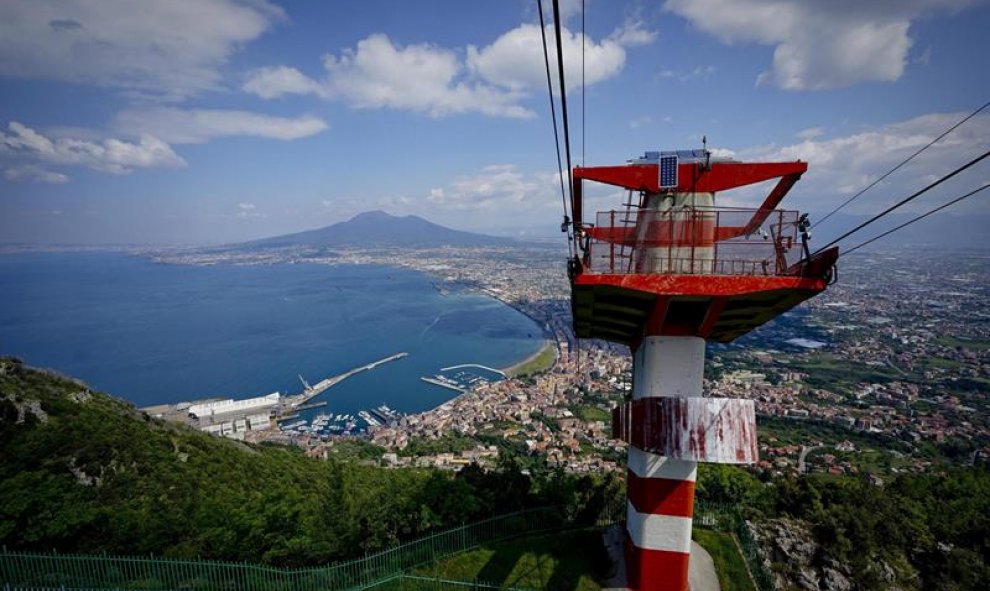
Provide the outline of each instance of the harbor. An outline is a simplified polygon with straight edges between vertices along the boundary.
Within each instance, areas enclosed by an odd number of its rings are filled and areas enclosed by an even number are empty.
[[[509,378],[504,371],[476,363],[465,363],[442,368],[434,376],[424,376],[419,379],[424,382],[436,386],[463,393],[477,386],[500,381]]]
[[[204,431],[221,436],[243,439],[245,432],[277,429],[288,434],[304,434],[324,436],[353,434],[372,426],[395,423],[402,415],[384,404],[372,410],[360,411],[358,415],[325,413],[316,415],[311,422],[303,417],[302,412],[328,406],[328,401],[312,401],[317,397],[336,385],[360,373],[373,370],[385,364],[408,357],[408,352],[401,352],[326,378],[311,386],[300,374],[303,389],[299,394],[283,396],[280,392],[246,399],[215,398],[146,407],[141,409],[150,415],[172,421],[185,423]]]
[[[298,395],[286,398],[286,403],[292,407],[298,407],[305,404],[326,390],[338,384],[351,377],[363,372],[372,370],[384,364],[402,359],[410,355],[406,352],[401,352],[396,354],[362,366],[350,370],[342,374],[326,378],[314,385],[309,385],[303,377],[299,376],[304,386],[303,392]]]

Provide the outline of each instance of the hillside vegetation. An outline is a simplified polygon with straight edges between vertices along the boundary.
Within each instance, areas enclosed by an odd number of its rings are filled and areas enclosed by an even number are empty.
[[[0,358],[0,545],[12,549],[88,553],[148,554],[262,562],[286,566],[321,564],[364,554],[425,532],[531,506],[563,503],[572,511],[592,514],[621,492],[614,483],[553,473],[531,479],[508,460],[494,473],[470,466],[457,474],[428,470],[387,470],[350,461],[310,459],[295,449],[278,446],[250,446],[151,418],[120,399],[92,391],[78,381],[27,368],[15,359]]]
[[[527,538],[496,544],[490,544],[417,570],[418,575],[465,581],[477,581],[509,588],[540,589],[551,591],[598,591],[602,586],[597,582],[606,578],[610,567],[603,543],[601,532],[597,530],[579,530]]]
[[[697,491],[700,499],[729,503],[740,507],[762,535],[764,550],[782,585],[803,588],[801,581],[820,579],[822,588],[837,588],[835,581],[841,576],[857,589],[990,589],[990,473],[985,467],[957,468],[938,474],[900,474],[877,487],[864,477],[833,477],[823,474],[778,480],[769,486],[747,472],[731,466],[701,465]]]
[[[15,550],[157,555],[257,562],[286,566],[316,565],[355,557],[434,530],[528,507],[554,505],[591,520],[608,508],[624,505],[622,482],[612,479],[540,471],[538,460],[529,461],[533,474],[523,472],[508,449],[494,472],[470,465],[456,474],[431,470],[385,469],[365,463],[375,450],[356,443],[330,461],[311,459],[292,447],[246,445],[154,419],[121,400],[91,390],[78,381],[27,368],[14,359],[0,357],[0,545]],[[990,589],[990,474],[985,466],[949,469],[940,474],[898,474],[877,487],[861,477],[804,476],[764,483],[744,470],[731,466],[701,465],[697,487],[699,500],[738,506],[751,521],[782,586],[800,586],[802,581],[833,588],[839,580],[856,589]],[[509,578],[528,551],[520,543],[518,560],[477,554],[492,572]],[[550,566],[558,549],[548,547],[539,560]],[[457,445],[453,438],[432,444]]]

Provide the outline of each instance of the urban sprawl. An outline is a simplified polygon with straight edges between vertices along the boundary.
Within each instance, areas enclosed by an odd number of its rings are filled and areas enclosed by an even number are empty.
[[[940,252],[920,250],[856,254],[841,261],[839,281],[822,294],[734,343],[709,345],[705,383],[705,395],[755,399],[760,423],[760,463],[750,468],[769,478],[800,472],[865,475],[879,482],[889,473],[933,471],[948,463],[970,463],[990,459],[990,304],[990,256],[976,252]],[[631,392],[631,358],[627,347],[596,341],[575,341],[572,333],[564,255],[555,248],[534,246],[495,248],[448,248],[424,250],[268,249],[158,254],[161,261],[188,264],[270,264],[292,262],[402,266],[430,274],[442,289],[471,289],[495,297],[532,318],[543,327],[551,350],[509,370],[508,380],[481,381],[459,396],[427,412],[397,417],[358,436],[317,437],[274,430],[250,431],[245,437],[255,440],[281,440],[301,446],[312,456],[327,457],[355,441],[373,451],[374,461],[393,466],[434,466],[453,469],[475,462],[492,463],[506,450],[547,466],[583,474],[624,470],[625,443],[611,438],[610,411]]]

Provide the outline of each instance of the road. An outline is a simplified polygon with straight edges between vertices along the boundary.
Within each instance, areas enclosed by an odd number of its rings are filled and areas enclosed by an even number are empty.
[[[806,472],[806,467],[805,460],[808,453],[813,450],[824,446],[820,445],[812,446],[806,446],[802,445],[798,460],[798,471],[800,475]]]

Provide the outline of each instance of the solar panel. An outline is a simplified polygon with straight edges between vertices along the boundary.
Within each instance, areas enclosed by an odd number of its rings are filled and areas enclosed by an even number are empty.
[[[678,156],[674,155],[661,155],[659,161],[659,189],[676,189],[678,185]]]

